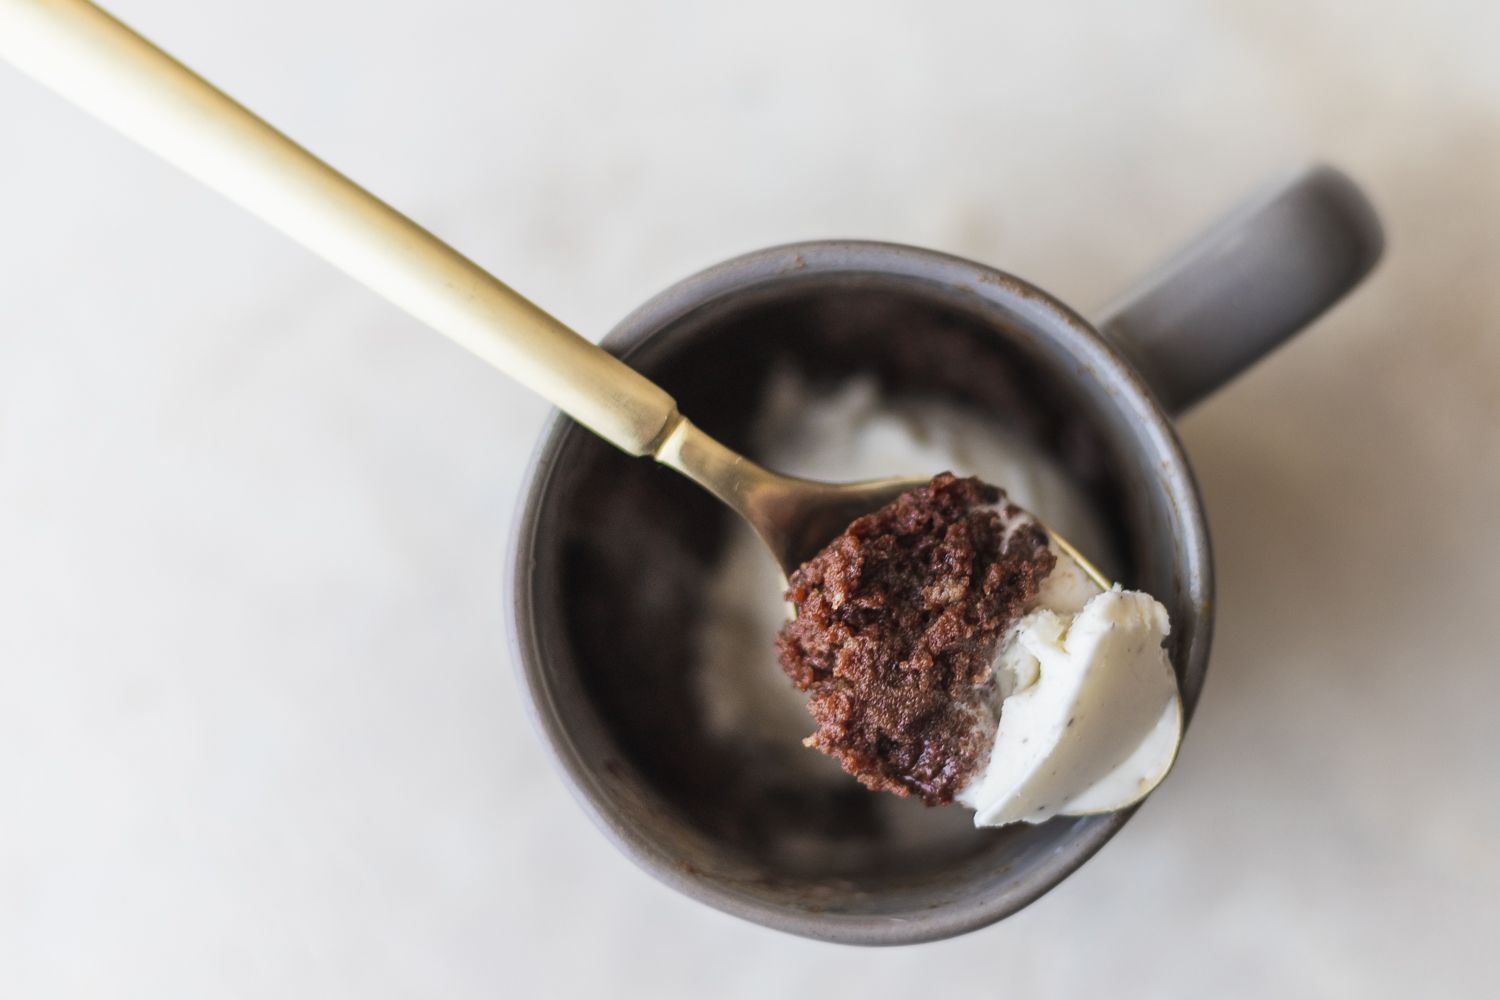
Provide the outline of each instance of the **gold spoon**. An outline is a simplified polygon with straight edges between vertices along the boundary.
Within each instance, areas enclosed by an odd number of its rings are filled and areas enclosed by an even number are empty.
[[[595,433],[629,454],[654,458],[703,486],[748,521],[788,575],[858,518],[925,480],[887,479],[837,485],[785,476],[763,468],[717,442],[681,415],[670,395],[305,150],[103,10],[84,0],[0,0],[0,55],[316,253],[411,314],[538,393]],[[1103,589],[1107,579],[1059,536],[1051,536]]]

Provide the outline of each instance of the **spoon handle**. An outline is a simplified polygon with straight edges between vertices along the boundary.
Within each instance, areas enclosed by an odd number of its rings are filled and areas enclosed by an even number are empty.
[[[652,454],[677,420],[675,403],[664,390],[587,340],[279,132],[103,10],[83,0],[0,0],[0,56],[278,229],[422,321],[532,389],[626,453]]]

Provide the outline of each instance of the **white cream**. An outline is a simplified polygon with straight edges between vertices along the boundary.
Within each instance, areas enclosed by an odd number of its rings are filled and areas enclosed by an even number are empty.
[[[975,825],[996,826],[1019,821],[1038,823],[1059,814],[1077,815],[1117,810],[1138,802],[1162,780],[1174,761],[1181,732],[1181,705],[1175,677],[1163,645],[1170,628],[1166,610],[1147,594],[1114,589],[1104,592],[1065,554],[1058,552],[1058,567],[1047,579],[1033,607],[1004,637],[996,664],[997,695],[1003,698],[996,735],[986,768],[960,791],[956,800],[976,811]]]

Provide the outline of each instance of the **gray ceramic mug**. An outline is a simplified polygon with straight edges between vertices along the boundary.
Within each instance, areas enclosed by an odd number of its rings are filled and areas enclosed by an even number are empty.
[[[751,424],[767,378],[790,366],[816,382],[873,374],[891,394],[937,397],[969,408],[1050,451],[1108,515],[1123,584],[1156,594],[1172,615],[1171,655],[1189,714],[1202,688],[1213,622],[1211,554],[1201,499],[1170,419],[1317,317],[1363,278],[1381,255],[1382,237],[1370,204],[1347,177],[1316,167],[1271,186],[1222,221],[1092,324],[1046,293],[1006,273],[941,253],[887,244],[827,240],[770,249],[727,261],[667,289],[622,322],[603,344],[663,386],[695,422],[731,446],[751,449]],[[514,535],[510,589],[513,647],[539,728],[588,814],[627,855],[663,882],[722,911],[807,937],[858,944],[898,944],[947,937],[994,922],[1026,906],[1075,870],[1127,821],[1129,812],[975,831],[959,809],[932,810],[960,828],[913,833],[872,808],[859,787],[809,787],[749,746],[729,744],[699,726],[693,624],[702,617],[704,583],[725,543],[730,515],[702,491],[664,468],[618,452],[561,415],[554,417],[534,458]]]

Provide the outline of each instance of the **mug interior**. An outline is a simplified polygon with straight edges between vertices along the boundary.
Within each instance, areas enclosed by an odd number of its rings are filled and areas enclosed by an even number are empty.
[[[726,546],[733,515],[704,491],[662,466],[624,455],[564,419],[553,427],[542,449],[517,544],[515,590],[519,654],[544,729],[591,813],[635,858],[666,881],[724,910],[810,936],[869,943],[944,936],[1016,910],[1076,867],[1126,819],[1124,814],[975,830],[965,809],[928,809],[911,800],[877,808],[872,795],[856,784],[807,783],[804,774],[742,742],[727,742],[704,726],[694,679],[707,582]],[[793,270],[659,316],[633,316],[611,346],[675,397],[682,412],[725,443],[755,457],[754,422],[769,379],[785,369],[828,388],[857,375],[874,377],[886,394],[956,403],[1051,454],[1092,500],[1114,541],[1117,579],[1166,601],[1174,624],[1171,652],[1191,706],[1198,682],[1183,671],[1196,650],[1197,582],[1186,578],[1180,545],[1162,544],[1163,532],[1182,530],[1181,498],[1162,488],[1162,449],[1147,447],[1121,408],[1131,389],[1088,377],[1107,352],[1088,334],[1095,357],[1080,357],[1043,329],[1063,307],[998,286],[970,295],[931,278],[835,268]],[[1142,390],[1132,406],[1152,406]]]

